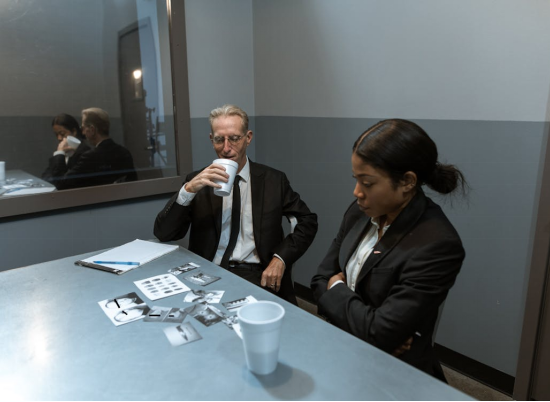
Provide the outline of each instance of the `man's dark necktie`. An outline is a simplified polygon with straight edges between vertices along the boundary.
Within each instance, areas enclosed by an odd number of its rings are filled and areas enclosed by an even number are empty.
[[[239,182],[241,177],[237,175],[235,178],[233,186],[233,198],[232,205],[231,222],[231,226],[230,237],[228,245],[224,254],[221,261],[220,266],[224,268],[228,268],[229,264],[229,259],[236,245],[236,244],[240,229],[241,209],[241,199]]]

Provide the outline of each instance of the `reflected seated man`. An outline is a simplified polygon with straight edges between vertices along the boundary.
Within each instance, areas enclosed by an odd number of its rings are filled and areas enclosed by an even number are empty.
[[[136,172],[134,168],[132,155],[127,149],[116,143],[109,137],[110,121],[108,113],[100,108],[90,108],[82,110],[82,133],[92,148],[82,154],[77,163],[69,167],[66,162],[65,156],[61,153],[54,157],[53,175],[58,179],[54,182],[58,190],[101,185],[137,180]]]

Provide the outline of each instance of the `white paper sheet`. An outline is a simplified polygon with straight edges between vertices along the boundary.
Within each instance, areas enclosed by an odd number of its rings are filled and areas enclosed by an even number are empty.
[[[190,289],[175,276],[171,274],[164,274],[133,282],[145,295],[145,296],[151,300],[157,300],[162,298],[189,291]]]
[[[136,239],[133,241],[112,249],[105,252],[85,259],[76,263],[94,268],[93,265],[98,265],[116,271],[115,273],[123,273],[142,265],[177,249],[179,245],[169,245]],[[119,262],[118,264],[108,263],[110,262]]]

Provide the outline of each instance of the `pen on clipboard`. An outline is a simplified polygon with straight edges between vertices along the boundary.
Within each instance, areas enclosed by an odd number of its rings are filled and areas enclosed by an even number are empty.
[[[125,265],[140,265],[140,263],[138,262],[120,261],[93,261],[93,263],[98,264],[108,264]]]

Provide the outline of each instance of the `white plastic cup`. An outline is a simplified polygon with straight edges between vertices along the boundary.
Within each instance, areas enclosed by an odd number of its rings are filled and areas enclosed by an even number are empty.
[[[277,303],[269,301],[257,301],[259,302],[250,303],[239,309],[237,313],[241,330],[246,360],[248,368],[251,372],[260,375],[266,375],[272,373],[277,368],[280,342],[281,329],[285,311],[283,307]]]
[[[0,183],[4,183],[5,181],[5,163],[4,161],[0,161]]]
[[[80,145],[81,141],[77,138],[73,136],[67,136],[67,142],[70,147],[76,149]]]
[[[218,196],[224,197],[230,195],[238,167],[238,163],[232,160],[228,159],[217,159],[212,162],[215,164],[221,165],[225,168],[226,172],[229,176],[228,182],[219,181],[215,181],[215,183],[219,184],[223,187],[219,188],[214,188],[214,194]]]

